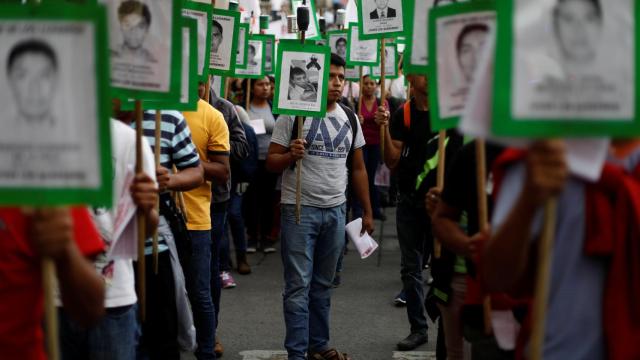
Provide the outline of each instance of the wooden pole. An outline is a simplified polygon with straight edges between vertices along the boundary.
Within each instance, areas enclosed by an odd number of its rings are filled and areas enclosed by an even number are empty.
[[[229,96],[230,78],[228,77],[225,78],[224,90],[224,94],[223,98],[228,100]]]
[[[359,94],[357,108],[357,112],[359,117],[362,116],[363,93],[363,68],[364,67],[360,66],[359,71],[359,87],[360,85]]]
[[[296,207],[295,211],[296,219],[296,224],[300,224],[301,220],[301,180],[302,160],[298,159],[296,165]],[[301,139],[303,135],[304,116],[297,116],[297,139]],[[305,44],[306,33],[305,31],[301,31],[300,38],[301,44]]]
[[[55,266],[53,260],[49,258],[43,258],[41,265],[42,279],[44,300],[45,322],[47,351],[48,359],[52,360],[56,360],[60,359],[57,311],[54,300]]]
[[[476,153],[476,167],[477,189],[478,213],[478,220],[479,230],[483,231],[487,229],[489,225],[488,216],[488,208],[486,190],[486,180],[487,176],[486,171],[486,162],[485,141],[482,139],[476,139],[475,147]],[[491,335],[493,331],[491,321],[491,299],[488,295],[483,298],[483,308],[484,330],[486,335]]]
[[[386,62],[385,43],[384,37],[380,42],[381,49],[380,50],[380,70],[381,98],[381,106],[385,107],[385,101],[387,93],[385,83],[385,66]],[[384,159],[385,143],[385,131],[384,126],[380,125],[380,146],[381,158]]]
[[[145,301],[146,297],[145,294],[146,290],[145,257],[146,223],[145,213],[138,209],[137,214],[136,213],[138,243],[137,280],[138,300],[141,320],[144,321],[146,316]],[[142,122],[143,118],[142,105],[140,100],[135,100],[135,116],[136,138],[136,159],[135,170],[137,175],[143,172],[143,145],[142,141],[143,133],[143,129]]]
[[[438,150],[438,154],[437,177],[437,188],[442,191],[444,187],[445,167],[445,150],[446,130],[439,130]],[[434,258],[438,259],[441,255],[441,244],[438,239],[434,239]]]
[[[545,204],[544,215],[544,225],[542,234],[538,246],[538,264],[533,307],[533,321],[530,345],[530,360],[543,360],[544,339],[546,320],[546,309],[548,300],[552,253],[554,242],[556,224],[557,206],[557,199],[551,199]]]
[[[155,117],[155,141],[154,154],[156,168],[160,166],[161,142],[161,123],[162,115],[160,110],[156,110]],[[158,273],[158,232],[157,228],[154,232],[152,246],[152,247],[154,274],[157,275]],[[159,214],[160,203],[158,198],[158,202],[156,208]]]
[[[207,76],[207,79],[205,87],[205,91],[203,100],[209,103],[210,97],[211,80],[211,76]]]

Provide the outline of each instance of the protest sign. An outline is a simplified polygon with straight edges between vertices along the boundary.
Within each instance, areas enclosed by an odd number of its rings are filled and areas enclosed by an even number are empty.
[[[212,14],[211,37],[211,43],[209,69],[211,74],[218,75],[233,75],[236,64],[236,55],[238,43],[238,34],[240,26],[240,13],[236,11],[223,10],[219,9],[214,9]]]

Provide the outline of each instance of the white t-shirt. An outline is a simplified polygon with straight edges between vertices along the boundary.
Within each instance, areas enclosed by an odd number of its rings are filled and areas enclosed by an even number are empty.
[[[306,118],[303,127],[303,137],[307,142],[307,151],[302,162],[301,181],[302,194],[301,205],[323,208],[328,208],[341,205],[346,201],[347,173],[346,160],[352,144],[353,136],[350,122],[344,110],[337,104],[334,110],[327,113],[325,118]],[[276,123],[271,142],[284,146],[289,147],[295,118],[281,116]],[[288,168],[282,173],[282,204],[295,204],[296,184],[296,170]],[[355,149],[363,147],[365,142],[360,124],[356,121],[358,128],[355,143]]]
[[[93,213],[95,223],[107,247],[114,245],[113,240],[114,225],[116,220],[117,205],[121,196],[125,191],[129,191],[127,183],[127,174],[133,176],[135,169],[135,162],[136,158],[135,147],[136,142],[134,129],[119,121],[112,119],[111,124],[112,146],[112,157],[114,176],[114,207],[110,209],[94,209]],[[105,281],[106,288],[105,301],[105,307],[110,308],[131,305],[137,301],[132,260],[119,258],[115,259],[108,258],[105,252],[97,258],[95,264],[97,270],[102,276]],[[155,180],[155,168],[153,152],[143,136],[143,148],[144,172]],[[121,238],[117,241],[137,241],[134,239],[126,239]],[[136,233],[126,232],[124,236],[131,235]],[[130,221],[136,221],[134,216]]]

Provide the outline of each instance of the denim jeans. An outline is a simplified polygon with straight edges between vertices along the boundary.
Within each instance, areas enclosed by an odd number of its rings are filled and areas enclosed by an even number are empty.
[[[215,314],[215,319],[214,338],[215,336],[215,328],[217,328],[218,319],[220,311],[220,303],[222,287],[220,276],[221,244],[225,236],[226,231],[227,211],[227,202],[213,204],[211,213],[212,223],[211,237],[212,241],[211,254],[211,293]]]
[[[68,318],[62,308],[58,308],[59,320],[59,331],[62,360],[135,360],[137,343],[140,332],[139,324],[137,318],[137,305],[130,305],[114,308],[108,308],[104,317],[97,325],[89,329],[83,328]]]
[[[189,231],[192,241],[192,253],[188,271],[187,272],[187,283],[189,296],[192,306],[196,334],[197,348],[195,353],[197,360],[210,359],[215,359],[214,346],[215,312],[211,296],[211,232],[207,230],[202,231],[194,230]]]
[[[426,334],[428,326],[424,304],[424,294],[422,273],[425,252],[429,252],[431,247],[429,243],[432,239],[430,222],[422,200],[400,195],[396,216],[397,231],[401,254],[401,277],[407,303],[406,309],[412,333]]]
[[[283,205],[281,220],[282,259],[284,267],[284,286],[283,302],[286,331],[285,345],[289,360],[303,360],[307,350],[320,352],[329,349],[329,322],[332,285],[338,260],[344,244],[346,204],[331,208],[319,208],[302,206],[300,225],[296,224],[294,205]]]
[[[243,194],[239,194],[233,189],[232,189],[227,212],[229,228],[222,240],[220,251],[220,271],[231,271],[230,237],[233,237],[234,245],[236,254],[242,254],[246,253],[247,246],[247,242],[245,234],[245,224],[242,211]]]

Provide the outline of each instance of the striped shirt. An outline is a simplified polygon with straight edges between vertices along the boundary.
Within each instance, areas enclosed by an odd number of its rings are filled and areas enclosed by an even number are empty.
[[[178,170],[182,170],[200,165],[199,157],[196,149],[191,139],[191,133],[181,112],[175,111],[167,111],[163,110],[161,113],[161,135],[160,164],[171,171],[174,165]],[[143,135],[155,153],[155,110],[152,111],[145,111],[143,115]],[[159,233],[159,252],[169,250],[162,233]],[[145,253],[148,255],[152,253],[152,240],[150,237],[146,242]],[[135,129],[135,121],[131,124]]]

